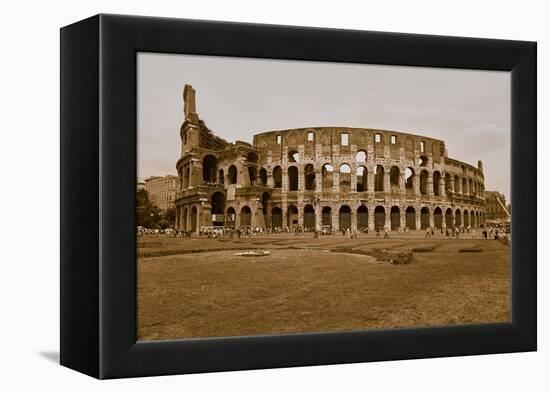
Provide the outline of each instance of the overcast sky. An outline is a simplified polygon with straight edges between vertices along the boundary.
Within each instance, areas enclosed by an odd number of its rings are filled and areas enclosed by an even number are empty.
[[[179,157],[181,145],[179,132],[183,119],[183,86],[190,83],[196,90],[197,113],[217,135],[229,141],[238,139],[251,142],[255,133],[279,129],[326,126],[358,127],[391,130],[423,135],[444,140],[449,156],[476,166],[478,160],[483,160],[486,190],[497,190],[504,193],[509,202],[510,187],[510,72],[505,72],[316,62],[140,53],[138,57],[138,177],[143,178],[154,175],[176,174],[175,164]]]

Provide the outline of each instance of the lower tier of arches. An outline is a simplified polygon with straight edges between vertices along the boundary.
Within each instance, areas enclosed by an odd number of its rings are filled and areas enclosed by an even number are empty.
[[[382,230],[387,229],[391,231],[412,230],[458,228],[478,228],[485,224],[485,211],[477,207],[416,204],[406,205],[363,204],[357,205],[342,203],[302,203],[265,201],[261,203],[234,202],[222,207],[197,203],[177,207],[176,218],[176,227],[180,230],[199,232],[201,228],[214,226],[239,227],[257,227],[275,229],[289,229],[302,228],[307,231],[327,229],[338,230],[350,229],[355,230]]]

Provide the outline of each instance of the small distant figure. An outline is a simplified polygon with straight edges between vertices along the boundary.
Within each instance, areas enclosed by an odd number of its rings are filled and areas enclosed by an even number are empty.
[[[426,232],[425,237],[429,237],[428,238],[431,236],[431,232],[430,228],[427,228]]]
[[[380,236],[380,232],[379,228],[376,228],[376,237],[379,238]]]
[[[389,239],[389,232],[387,227],[385,227],[384,230],[384,239]]]

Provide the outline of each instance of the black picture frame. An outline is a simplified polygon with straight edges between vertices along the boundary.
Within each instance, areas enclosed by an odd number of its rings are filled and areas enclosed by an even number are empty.
[[[97,378],[111,378],[375,361],[528,351],[537,349],[536,248],[536,42],[531,42],[295,27],[113,15],[102,14],[62,28],[61,37],[61,364]],[[135,224],[136,157],[136,53],[149,52],[416,66],[445,67],[467,69],[511,71],[511,163],[513,212],[512,253],[512,321],[507,323],[421,328],[158,341],[136,343],[136,247]]]

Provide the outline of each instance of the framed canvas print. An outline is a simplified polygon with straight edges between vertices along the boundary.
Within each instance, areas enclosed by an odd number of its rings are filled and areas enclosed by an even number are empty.
[[[536,43],[528,42],[108,15],[100,15],[61,28],[61,364],[97,378],[108,378],[514,352],[536,350]]]

